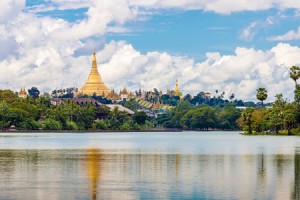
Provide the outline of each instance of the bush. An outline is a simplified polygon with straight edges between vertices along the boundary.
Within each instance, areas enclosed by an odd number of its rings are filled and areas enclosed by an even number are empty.
[[[151,121],[146,121],[145,126],[147,127],[145,128],[150,128],[150,129],[154,127],[154,123],[150,122]]]
[[[122,130],[132,130],[132,128],[129,123],[126,122],[120,126],[119,129]]]
[[[300,134],[300,127],[296,128],[291,129],[291,133],[294,134]]]
[[[2,121],[1,119],[0,124],[0,130],[2,130],[8,128],[10,126],[10,122],[8,121]]]
[[[143,128],[143,126],[138,124],[139,123],[135,123],[133,126],[133,130],[142,130]]]
[[[44,125],[44,129],[47,130],[62,130],[62,126],[60,122],[56,120],[49,118],[50,119],[46,119]]]
[[[67,130],[79,130],[79,129],[78,125],[74,122],[73,121],[71,122],[67,122],[66,125]]]
[[[106,121],[102,120],[97,120],[96,123],[96,129],[99,130],[107,130],[108,129],[108,125]]]
[[[28,119],[18,124],[17,128],[21,130],[38,130],[42,128],[42,125],[38,122],[32,119]]]

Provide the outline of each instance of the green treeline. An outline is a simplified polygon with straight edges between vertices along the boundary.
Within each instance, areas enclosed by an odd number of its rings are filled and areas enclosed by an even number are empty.
[[[191,98],[178,99],[175,107],[155,117],[150,117],[143,111],[136,111],[140,107],[136,102],[132,101],[123,102],[125,107],[135,110],[135,114],[129,115],[128,113],[119,111],[116,106],[112,111],[106,106],[96,106],[89,103],[79,104],[69,99],[65,102],[57,106],[53,105],[48,97],[40,96],[36,88],[30,89],[30,95],[26,98],[19,98],[11,90],[0,90],[0,130],[7,130],[11,129],[24,130],[144,130],[154,128],[172,128],[192,130],[243,130],[249,133],[300,134],[300,85],[296,82],[300,77],[300,67],[294,65],[290,70],[290,78],[295,82],[294,97],[294,101],[290,102],[285,99],[282,94],[276,95],[273,103],[269,104],[268,108],[264,107],[264,102],[268,97],[266,88],[258,88],[256,97],[261,103],[261,107],[248,107],[243,110],[237,109],[236,101],[224,101],[216,103],[212,106],[204,102],[198,101],[202,95]],[[190,102],[199,97],[196,104]],[[175,102],[175,99],[170,100]]]
[[[241,116],[241,111],[235,108],[232,104],[228,103],[222,108],[220,107],[211,107],[207,105],[204,105],[196,107],[192,107],[188,101],[180,101],[176,108],[170,110],[154,119],[154,124],[168,128],[178,128],[198,130],[236,130],[239,128],[236,123],[237,119]]]
[[[290,135],[293,134],[300,134],[300,85],[296,82],[300,77],[300,66],[292,66],[290,69],[290,78],[295,82],[294,97],[294,101],[290,102],[284,98],[282,94],[277,94],[274,101],[269,109],[265,109],[263,106],[263,101],[267,99],[267,90],[264,88],[258,88],[256,98],[262,102],[262,107],[261,109],[248,108],[242,112],[241,116],[237,122],[239,126],[249,134],[256,133],[263,133],[286,134]]]
[[[18,130],[98,130],[139,130],[147,128],[151,128],[154,126],[151,122],[146,120],[148,117],[145,112],[137,112],[131,116],[124,112],[119,111],[117,107],[112,111],[107,107],[105,106],[98,108],[88,102],[79,106],[78,104],[70,100],[58,106],[52,105],[49,98],[41,97],[33,98],[28,96],[26,99],[18,98],[11,90],[0,90],[0,129],[3,130],[9,129],[13,127]]]
[[[58,106],[52,105],[49,98],[43,97],[39,97],[33,98],[30,96],[24,99],[17,97],[11,90],[0,90],[0,129],[4,130],[13,127],[18,130],[142,130],[156,127],[165,128],[179,128],[205,130],[215,129],[228,130],[234,130],[238,129],[236,121],[241,115],[240,111],[230,104],[226,104],[224,108],[218,107],[214,108],[206,105],[196,107],[192,106],[188,101],[181,100],[176,107],[157,117],[149,117],[144,111],[136,112],[132,115],[120,111],[116,108],[112,110],[105,106],[98,108],[88,102],[80,106],[76,103],[70,100]]]

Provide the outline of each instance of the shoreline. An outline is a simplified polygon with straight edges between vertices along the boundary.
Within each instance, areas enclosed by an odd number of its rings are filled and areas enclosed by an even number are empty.
[[[300,133],[296,134],[291,134],[291,135],[279,133],[280,134],[276,134],[270,133],[272,134],[262,133],[254,133],[250,134],[246,133],[239,133],[240,135],[247,136],[300,136]]]
[[[113,132],[183,132],[183,130],[179,129],[164,129],[158,130],[160,129],[156,129],[154,130],[2,130],[1,129],[0,134],[3,133],[96,133]]]

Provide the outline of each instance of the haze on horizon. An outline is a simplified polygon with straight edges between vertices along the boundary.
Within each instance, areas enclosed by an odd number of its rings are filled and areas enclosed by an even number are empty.
[[[189,93],[194,95],[201,91],[225,91],[227,97],[233,92],[238,99],[249,100],[255,100],[256,89],[263,86],[268,90],[269,96],[268,101],[272,100],[276,93],[283,93],[285,97],[292,99],[294,87],[293,81],[289,77],[289,68],[293,65],[300,65],[300,49],[299,45],[300,33],[300,1],[290,0],[266,0],[262,2],[258,0],[159,0],[26,0],[3,0],[0,7],[0,89],[10,89],[18,91],[22,87],[37,86],[42,92],[74,86],[81,87],[85,82],[91,67],[92,50],[96,48],[99,71],[108,87],[117,90],[125,86],[130,90],[159,88],[164,91],[168,88],[173,88],[178,78],[181,90],[184,94]]]

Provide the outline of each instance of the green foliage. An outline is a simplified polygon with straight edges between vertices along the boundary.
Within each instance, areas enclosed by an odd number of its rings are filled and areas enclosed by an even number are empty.
[[[233,106],[229,104],[222,109],[217,110],[216,118],[218,126],[218,128],[225,130],[234,130],[238,129],[237,122],[236,124],[237,119],[241,116],[241,111],[237,109]]]
[[[297,122],[296,113],[293,111],[296,110],[296,106],[293,104],[287,104],[283,112],[283,123],[285,127],[285,128],[288,132],[288,135],[291,135],[291,129],[296,122]]]
[[[207,106],[202,106],[204,107],[196,108],[198,109],[188,111],[181,119],[180,122],[181,124],[189,128],[196,129],[208,130],[210,128],[215,128],[216,126],[216,111],[214,108]]]
[[[80,129],[84,129],[86,130],[92,128],[92,123],[93,125],[96,116],[95,107],[90,104],[86,104],[85,106],[81,107],[80,106],[79,112],[77,117],[76,115],[75,121],[79,126]]]
[[[253,117],[252,115],[254,111],[254,109],[250,107],[251,108],[246,108],[242,113],[241,117],[238,122],[239,126],[243,128],[243,130],[247,131],[249,133],[247,134],[252,134],[254,119],[253,121]]]
[[[14,93],[13,91],[9,90],[0,90],[0,101],[4,101],[8,103],[9,104],[15,101],[16,101],[17,97]]]
[[[154,128],[154,123],[153,123],[150,121],[146,121],[145,124],[145,128],[148,129]]]
[[[29,117],[33,119],[38,120],[40,116],[40,113],[38,107],[29,103],[25,102],[14,102],[9,105],[10,108],[17,108],[28,112],[29,113]]]
[[[292,66],[290,69],[290,78],[294,80],[295,84],[296,85],[297,85],[297,81],[300,77],[300,66]]]
[[[47,130],[62,130],[62,124],[58,121],[54,119],[49,118],[45,120],[44,123],[44,129]]]
[[[125,123],[121,125],[119,129],[122,130],[132,130],[132,126],[127,122],[125,122]]]
[[[179,96],[175,96],[166,94],[164,94],[160,97],[160,101],[161,103],[173,106],[177,106],[178,102],[180,101],[180,97]]]
[[[97,120],[95,121],[96,129],[99,130],[108,130],[109,126],[109,123],[104,120]]]
[[[0,103],[0,129],[2,130],[8,128],[10,124],[9,117],[9,108],[7,103],[5,102],[7,101],[2,100]]]
[[[29,95],[33,98],[36,99],[39,97],[40,92],[36,87],[32,87],[32,88],[28,90]]]
[[[79,128],[77,124],[73,121],[69,121],[66,123],[67,129],[68,130],[79,130]]]
[[[298,84],[297,83],[294,93],[294,101],[299,104],[300,104],[300,85]]]
[[[45,115],[46,119],[52,119],[57,121],[63,126],[61,127],[66,127],[67,119],[67,115],[66,113],[63,105],[60,105],[60,106],[52,108],[50,108],[46,110],[46,114]]]
[[[3,130],[9,128],[10,124],[10,121],[6,121],[0,120],[0,130]]]
[[[138,102],[137,102],[134,100],[130,101],[126,101],[124,105],[124,107],[128,108],[129,109],[134,111],[138,110],[139,106]]]
[[[291,129],[291,133],[295,135],[298,134],[300,134],[300,127],[296,127],[298,128],[293,128]]]
[[[42,129],[42,125],[38,122],[32,119],[29,119],[25,120],[19,123],[17,128],[21,130],[38,130]]]
[[[131,120],[131,119],[126,112],[122,112],[118,110],[118,107],[115,107],[113,111],[112,111],[108,114],[107,119],[110,123],[111,125],[111,129],[115,129],[115,130],[123,124],[128,121]]]
[[[263,101],[267,99],[268,95],[267,96],[267,92],[265,88],[258,88],[257,91],[257,96],[256,94],[257,99],[261,101],[262,103],[262,108],[263,106]]]
[[[16,125],[14,126],[19,127],[21,123],[31,117],[31,116],[29,112],[19,108],[9,108],[9,114],[8,118],[12,125]]]
[[[144,111],[140,111],[142,112],[135,112],[134,116],[133,114],[133,119],[136,123],[140,125],[144,125],[148,116]]]

